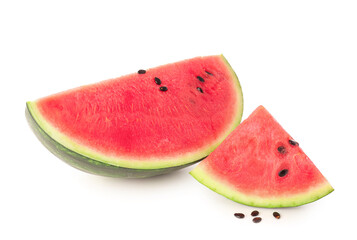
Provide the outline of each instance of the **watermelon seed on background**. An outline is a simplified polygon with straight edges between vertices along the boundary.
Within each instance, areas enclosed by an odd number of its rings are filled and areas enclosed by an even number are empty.
[[[280,219],[281,216],[280,213],[276,212],[273,212],[273,216],[277,219]]]
[[[255,210],[251,212],[251,216],[258,216],[259,215],[259,211]]]
[[[255,223],[258,223],[262,221],[262,218],[260,217],[254,217],[252,221]]]

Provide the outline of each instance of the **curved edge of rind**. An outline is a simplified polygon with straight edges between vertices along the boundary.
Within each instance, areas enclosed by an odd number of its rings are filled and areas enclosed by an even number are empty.
[[[141,178],[150,177],[163,174],[169,173],[176,170],[189,166],[202,160],[203,158],[193,162],[179,166],[165,168],[153,169],[139,169],[125,168],[112,165],[95,160],[77,153],[67,148],[50,137],[39,125],[34,118],[32,114],[29,106],[29,102],[26,103],[25,115],[29,125],[32,130],[36,136],[40,141],[49,151],[62,160],[73,167],[88,173],[104,176],[112,177],[133,178]]]
[[[276,208],[295,207],[310,203],[322,198],[323,197],[334,191],[331,185],[327,182],[318,187],[312,189],[306,193],[298,194],[291,196],[280,198],[263,198],[258,196],[248,195],[245,194],[232,189],[228,186],[221,183],[210,174],[199,166],[198,166],[190,172],[191,177],[192,176],[199,182],[213,191],[229,199],[238,203],[246,205],[255,207],[270,208]]]
[[[235,82],[237,85],[237,92],[239,96],[240,104],[239,106],[241,110],[240,114],[238,115],[236,120],[235,122],[236,124],[234,128],[238,126],[240,123],[241,122],[244,110],[244,100],[243,93],[242,89],[241,84],[237,75],[234,70],[231,66],[227,59],[225,58],[223,54],[220,55],[224,62],[226,64],[232,75],[235,79],[236,80]],[[232,132],[234,130],[233,128]]]

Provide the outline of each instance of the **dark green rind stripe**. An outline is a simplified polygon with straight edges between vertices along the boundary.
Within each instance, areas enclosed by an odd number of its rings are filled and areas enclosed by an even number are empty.
[[[176,170],[189,166],[202,160],[203,158],[193,162],[184,165],[172,167],[157,169],[139,169],[125,168],[112,165],[101,162],[87,157],[77,153],[65,147],[61,144],[56,141],[47,134],[38,124],[34,119],[27,104],[25,112],[26,118],[32,130],[36,136],[40,141],[49,151],[62,160],[73,167],[86,172],[98,175],[106,176],[110,177],[133,178],[144,178],[169,173]]]

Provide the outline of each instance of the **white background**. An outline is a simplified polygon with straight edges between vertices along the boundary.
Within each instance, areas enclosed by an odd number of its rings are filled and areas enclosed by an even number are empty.
[[[0,239],[320,239],[346,237],[356,240],[356,188],[357,158],[355,152],[357,141],[356,132],[357,28],[356,1],[193,1],[69,1],[0,1],[0,96],[1,100],[0,135],[0,195]],[[250,211],[257,209],[233,202],[204,187],[188,174],[193,166],[168,175],[146,179],[112,179],[83,173],[63,163],[44,148],[29,129],[24,116],[25,102],[60,91],[167,63],[197,56],[223,53],[240,78],[245,100],[244,119],[260,104],[264,105],[296,140],[336,190],[321,200],[304,206],[279,210],[282,216],[280,220],[273,219],[271,209],[259,209],[264,220],[258,224],[251,223]],[[244,212],[247,217],[241,220],[233,217],[234,212]]]

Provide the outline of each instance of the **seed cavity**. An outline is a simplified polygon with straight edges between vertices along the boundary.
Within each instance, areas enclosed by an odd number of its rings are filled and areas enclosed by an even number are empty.
[[[276,149],[280,152],[278,153],[285,154],[286,152],[286,148],[284,146],[280,146]]]
[[[242,213],[235,213],[234,216],[240,219],[244,218],[246,216]]]
[[[138,69],[138,74],[145,74],[146,72],[146,70],[140,69],[139,71]]]
[[[159,78],[155,77],[154,80],[157,85],[161,85],[161,80]]]
[[[203,90],[199,87],[197,87],[197,90],[202,93],[203,93]]]
[[[159,90],[164,92],[168,90],[169,89],[165,86],[163,86],[159,88]]]
[[[251,216],[258,216],[259,215],[259,211],[255,210],[251,212]]]
[[[284,169],[282,170],[278,173],[279,177],[283,177],[287,175],[288,173],[288,169]]]
[[[204,71],[209,75],[213,75],[213,74],[207,71]]]
[[[255,223],[257,223],[261,222],[262,218],[260,217],[255,217],[255,219],[254,217],[252,221]]]
[[[201,76],[197,76],[197,79],[201,82],[205,82],[205,81]]]
[[[290,145],[295,146],[299,146],[299,143],[294,140],[290,139],[289,142]]]
[[[277,219],[280,219],[280,214],[277,212],[273,212],[273,216]]]

